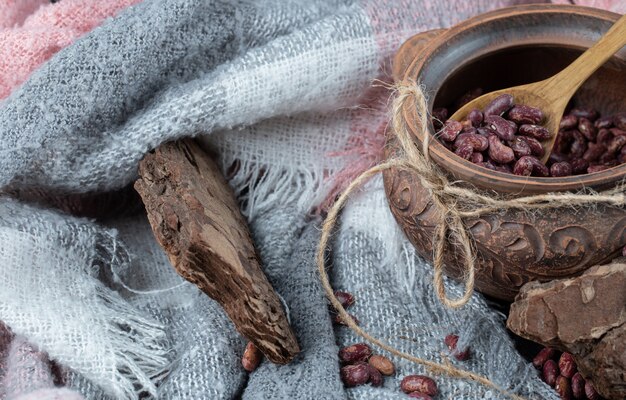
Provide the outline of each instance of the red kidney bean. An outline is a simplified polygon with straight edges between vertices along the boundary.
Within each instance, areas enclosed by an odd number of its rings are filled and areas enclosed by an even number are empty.
[[[420,375],[406,375],[402,380],[400,385],[402,390],[406,393],[418,392],[426,394],[430,396],[434,396],[438,393],[438,389],[436,384],[434,380],[426,376]]]
[[[478,128],[483,121],[483,114],[480,110],[476,109],[474,109],[468,114],[467,119],[471,122],[474,127]]]
[[[488,128],[490,128],[495,131],[498,136],[503,140],[512,140],[516,132],[516,128],[510,125],[508,121],[501,117],[497,115],[485,115],[484,122]]]
[[[594,385],[591,381],[587,380],[585,383],[585,389],[584,387],[585,394],[588,400],[598,400],[601,398],[600,396],[595,389]]]
[[[575,116],[570,114],[563,117],[560,122],[559,129],[562,130],[568,130],[574,128],[578,125],[578,118]]]
[[[542,370],[542,378],[549,386],[554,387],[556,383],[556,379],[558,375],[558,366],[554,360],[549,360],[544,363]]]
[[[570,164],[572,168],[572,173],[575,175],[582,174],[586,173],[589,166],[589,162],[583,158],[578,158],[570,161]]]
[[[624,130],[616,128],[610,128],[609,131],[615,136],[622,136],[626,135],[626,130]]]
[[[551,137],[550,132],[544,127],[539,125],[525,124],[520,126],[518,132],[522,135],[529,136],[539,140],[545,140]]]
[[[533,138],[524,136],[519,136],[519,138],[527,143],[531,150],[531,154],[537,157],[543,157],[545,150],[539,141]]]
[[[383,377],[381,373],[377,369],[372,366],[368,364],[370,377],[369,375],[369,381],[373,387],[378,387],[383,385]]]
[[[621,130],[626,131],[626,113],[620,113],[616,115],[615,115],[613,119],[613,123],[617,128]]]
[[[592,121],[594,121],[598,118],[599,114],[598,113],[595,109],[589,108],[584,108],[578,107],[580,108],[573,108],[570,112],[570,114],[574,115],[577,117],[583,117],[588,119]]]
[[[553,147],[553,152],[565,154],[565,153],[569,152],[569,147],[573,139],[573,130],[566,130],[562,131],[559,131]]]
[[[455,154],[460,157],[464,159],[469,160],[473,153],[474,153],[474,149],[472,143],[465,141],[460,144],[460,145],[456,147]]]
[[[567,377],[563,376],[559,376],[556,380],[555,386],[555,390],[559,395],[562,400],[572,400],[572,393],[570,381]]]
[[[609,129],[600,129],[596,137],[596,143],[601,144],[608,145],[608,143],[614,136]]]
[[[613,125],[614,116],[606,116],[598,119],[594,122],[594,126],[598,129],[602,129],[611,128]]]
[[[492,115],[496,115],[500,116],[507,111],[514,105],[514,101],[513,97],[509,94],[502,94],[497,97],[493,100],[484,108],[483,113],[485,116]]]
[[[593,123],[588,119],[583,117],[579,119],[578,131],[583,134],[586,139],[590,141],[596,141],[597,130]]]
[[[576,362],[572,354],[568,352],[564,352],[559,359],[559,370],[561,375],[567,378],[571,378],[577,371]]]
[[[572,171],[572,167],[570,163],[566,161],[561,161],[563,162],[558,162],[551,165],[550,170],[550,175],[554,177],[561,177],[568,176],[572,175],[573,169]]]
[[[598,160],[602,154],[603,154],[607,151],[607,147],[603,144],[598,144],[590,143],[586,152],[584,153],[583,158],[588,161],[591,162]]]
[[[579,158],[583,156],[587,149],[587,141],[583,135],[577,130],[571,131],[573,139],[571,144],[569,153],[571,157]]]
[[[458,335],[450,334],[444,338],[444,342],[448,348],[452,353],[452,354],[457,360],[462,361],[469,359],[470,355],[470,349],[471,348],[467,347],[462,350],[457,349],[457,345],[459,337]]]
[[[343,291],[336,290],[335,292],[334,290],[334,295],[344,308],[347,308],[353,304],[355,300],[353,295],[351,293]]]
[[[508,142],[509,147],[513,150],[515,157],[518,158],[525,156],[531,155],[532,151],[528,143],[519,136]]]
[[[479,152],[474,152],[470,157],[469,161],[476,164],[482,163],[484,159],[483,154]]]
[[[532,107],[525,105],[516,105],[510,109],[508,113],[508,119],[520,125],[525,124],[540,124],[544,117],[543,113],[539,108]]]
[[[343,382],[345,387],[353,387],[361,385],[367,383],[370,378],[370,368],[368,364],[362,363],[358,363],[356,364],[343,366],[340,370],[340,377]]]
[[[560,153],[554,152],[549,155],[548,162],[550,164],[566,161],[570,160],[568,159],[570,158],[566,155]]]
[[[571,380],[571,384],[572,394],[575,399],[579,400],[587,398],[584,392],[585,381],[581,374],[577,372],[572,376]]]
[[[511,148],[504,145],[497,136],[493,135],[488,138],[489,144],[488,153],[491,159],[497,162],[502,164],[506,164],[513,161],[515,158],[513,150]]]
[[[372,352],[371,348],[365,343],[358,343],[353,345],[348,346],[341,349],[338,354],[340,361],[348,363],[352,363],[360,361],[365,361],[371,356]]]
[[[485,126],[477,128],[477,133],[487,138],[492,135],[497,135],[496,131],[488,127]]]
[[[439,131],[438,135],[442,140],[451,142],[454,141],[463,128],[463,126],[460,122],[452,120],[447,120],[444,124],[443,128]]]
[[[552,359],[556,356],[556,350],[553,348],[545,347],[533,358],[532,362],[535,367],[535,368],[540,369],[542,368],[544,364],[547,360]]]
[[[547,167],[536,158],[532,156],[523,156],[516,162],[513,171],[514,174],[524,176],[529,176],[531,175],[543,177],[549,176],[549,171]]]
[[[488,138],[475,133],[461,133],[457,138],[454,143],[457,147],[467,143],[471,144],[474,151],[480,152],[486,150],[489,145]]]
[[[606,152],[608,153],[604,153],[598,160],[598,163],[601,164],[606,165],[616,160],[616,154],[611,152]]]

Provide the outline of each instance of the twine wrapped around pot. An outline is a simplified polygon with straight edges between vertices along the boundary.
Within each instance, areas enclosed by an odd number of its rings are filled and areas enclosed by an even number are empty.
[[[441,211],[442,219],[436,229],[433,245],[434,286],[438,297],[444,305],[450,308],[463,307],[470,299],[474,290],[475,268],[475,248],[470,234],[464,223],[464,218],[478,217],[490,213],[507,209],[519,209],[531,212],[552,208],[586,206],[601,204],[622,207],[626,204],[625,186],[623,182],[608,190],[600,192],[585,190],[575,193],[551,193],[518,197],[480,190],[463,182],[454,181],[429,158],[430,139],[435,135],[430,129],[427,99],[419,84],[410,81],[397,84],[391,110],[391,131],[398,143],[399,151],[395,156],[361,174],[349,185],[329,211],[322,228],[322,233],[316,257],[321,281],[332,304],[348,327],[363,338],[395,355],[428,367],[432,370],[455,377],[473,380],[499,391],[513,398],[520,398],[504,390],[485,377],[454,367],[419,358],[399,351],[368,334],[353,321],[333,293],[325,268],[325,255],[327,244],[341,210],[353,191],[361,186],[374,175],[391,168],[410,170],[416,173],[422,185],[430,191],[434,205]],[[465,290],[461,298],[451,299],[446,294],[443,277],[444,265],[443,259],[448,237],[453,238],[463,251],[465,267],[463,279]],[[417,146],[402,114],[405,103],[412,100],[417,112],[417,128],[425,132],[421,148]]]

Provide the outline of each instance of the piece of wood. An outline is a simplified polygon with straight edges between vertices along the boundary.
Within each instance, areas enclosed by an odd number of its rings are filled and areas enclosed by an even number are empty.
[[[289,324],[279,299],[262,270],[245,220],[241,214],[234,195],[217,166],[192,138],[164,144],[145,156],[139,167],[139,177],[134,186],[143,199],[151,226],[159,243],[164,249],[177,272],[221,304],[239,332],[251,341],[274,363],[287,364],[299,351],[299,346]]]
[[[622,399],[626,397],[626,263],[616,262],[611,264],[593,267],[577,278],[551,281],[543,284],[532,282],[524,286],[511,307],[507,323],[507,327],[518,335],[550,347],[572,353],[576,359],[579,370],[584,377],[592,379],[597,390],[605,397],[611,399]]]
[[[494,99],[503,94],[508,94],[512,95],[516,103],[527,105],[541,109],[545,115],[543,124],[552,135],[542,143],[545,151],[541,161],[545,164],[548,160],[557,137],[561,118],[567,105],[574,94],[587,79],[592,74],[614,54],[626,45],[626,14],[616,22],[602,38],[567,67],[557,74],[547,79],[537,82],[503,89],[487,93],[467,103],[453,114],[451,119],[461,121],[474,109],[482,110]]]

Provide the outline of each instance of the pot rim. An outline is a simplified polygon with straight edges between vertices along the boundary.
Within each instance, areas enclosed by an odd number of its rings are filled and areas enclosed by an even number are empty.
[[[436,163],[454,176],[465,180],[484,188],[520,194],[527,194],[577,190],[585,188],[604,189],[615,185],[626,177],[626,163],[594,173],[564,177],[544,177],[522,176],[491,170],[474,164],[469,161],[457,156],[446,148],[431,134],[429,154]],[[586,7],[570,5],[536,4],[507,7],[477,15],[449,28],[429,41],[415,56],[403,74],[403,82],[410,82],[424,66],[429,58],[442,46],[453,38],[472,28],[501,20],[527,15],[552,13],[553,14],[574,14],[586,17],[591,17],[613,23],[619,19],[620,15],[609,11]],[[405,103],[402,114],[416,140],[421,144],[423,136],[410,121],[415,121],[417,117],[414,102],[410,100]],[[468,64],[464,62],[451,71],[448,77]],[[519,46],[523,43],[517,43],[512,46],[504,46],[496,50]],[[427,100],[432,111],[434,96]],[[430,131],[434,132],[431,120],[429,123]]]

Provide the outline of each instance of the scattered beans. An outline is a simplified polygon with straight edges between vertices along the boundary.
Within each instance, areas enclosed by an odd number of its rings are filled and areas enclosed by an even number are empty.
[[[570,378],[577,372],[577,368],[576,363],[572,354],[567,352],[564,352],[559,359],[559,366],[560,374],[566,378]]]
[[[366,361],[372,355],[372,351],[370,347],[365,343],[358,343],[353,345],[345,347],[340,350],[338,354],[340,361],[347,363],[352,363],[362,361]]]
[[[381,355],[373,355],[369,358],[368,363],[382,374],[388,376],[392,375],[395,371],[395,367],[392,361],[386,357]]]
[[[251,342],[248,342],[244,351],[242,358],[242,365],[245,370],[249,372],[253,372],[258,366],[262,360],[263,356],[262,352]]]
[[[375,368],[369,364],[368,363],[369,373],[369,381],[372,385],[373,386],[378,387],[383,385],[383,377],[380,371]]]
[[[343,366],[340,370],[340,375],[345,387],[353,387],[365,384],[370,380],[370,368],[368,364],[364,363],[360,363]]]
[[[342,348],[339,352],[340,370],[340,375],[345,387],[353,387],[365,384],[369,382],[372,386],[378,387],[383,385],[384,381],[383,375],[392,375],[395,371],[395,366],[389,359],[381,355],[373,355],[370,347],[364,343],[359,343]]]
[[[597,392],[591,381],[587,380],[585,383],[585,394],[588,400],[597,400],[601,399],[601,397]]]
[[[570,379],[564,376],[559,376],[556,380],[555,389],[557,393],[558,393],[562,400],[572,400],[572,391],[571,386]]]
[[[557,363],[553,360],[547,360],[543,366],[542,374],[542,378],[546,383],[552,387],[554,387],[556,383],[556,379],[558,375],[558,368]]]
[[[572,394],[574,398],[578,400],[582,399],[586,399],[586,396],[584,392],[585,381],[580,373],[577,373],[572,376],[571,380],[571,384]]]
[[[556,350],[552,348],[545,347],[535,356],[532,362],[535,367],[536,368],[541,369],[547,360],[553,359],[556,355]]]
[[[433,111],[434,124],[438,131],[438,136],[444,145],[459,156],[473,163],[492,170],[528,176],[553,177],[562,177],[596,172],[604,170],[626,162],[626,112],[613,115],[600,116],[596,110],[586,107],[573,108],[562,117],[552,153],[546,165],[540,163],[545,151],[541,143],[553,135],[542,124],[545,117],[541,109],[521,104],[515,104],[513,97],[507,93],[497,97],[482,110],[474,109],[469,113],[464,121],[445,120],[449,114],[448,108],[438,108]],[[481,94],[483,90],[477,89],[465,94],[457,103],[458,108]],[[523,159],[530,156],[534,159]]]
[[[573,355],[567,352],[560,354],[554,349],[545,347],[539,352],[532,361],[534,366],[541,371],[541,377],[546,383],[555,388],[561,399],[572,399],[581,400],[590,399],[597,400],[602,399],[596,391],[591,381],[586,379],[577,371],[577,367]],[[554,360],[558,359],[558,363]]]
[[[437,386],[434,380],[426,376],[422,375],[406,375],[402,380],[400,385],[402,390],[406,393],[418,392],[424,394],[431,396],[435,396],[438,392]]]
[[[458,335],[451,334],[444,337],[444,342],[455,358],[460,361],[466,361],[470,356],[470,351],[469,347],[462,350],[457,350],[457,345],[459,337]]]
[[[334,294],[344,308],[347,308],[353,304],[355,300],[353,295],[350,293],[344,291],[340,291],[336,290],[338,291],[334,291]]]

